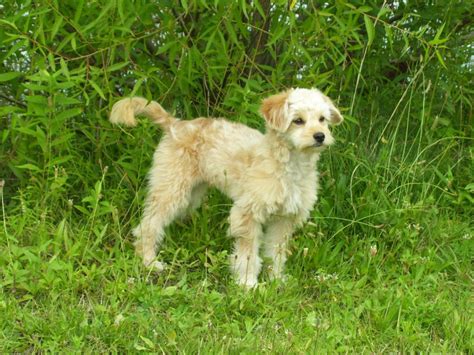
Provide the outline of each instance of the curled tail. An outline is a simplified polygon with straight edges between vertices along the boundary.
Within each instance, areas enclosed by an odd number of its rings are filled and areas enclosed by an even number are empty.
[[[163,109],[161,105],[154,101],[149,101],[140,97],[134,97],[132,98],[125,98],[115,103],[112,109],[109,119],[113,124],[123,124],[129,126],[134,126],[138,123],[135,118],[136,115],[143,115],[149,118],[155,123],[160,125],[163,129],[168,130],[173,122],[177,119]]]

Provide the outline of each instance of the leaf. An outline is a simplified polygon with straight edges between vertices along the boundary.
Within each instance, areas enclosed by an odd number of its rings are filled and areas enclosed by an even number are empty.
[[[121,69],[129,64],[129,61],[125,61],[127,62],[122,62],[114,64],[108,67],[107,67],[106,71],[109,72],[115,71]]]
[[[379,10],[379,11],[377,15],[377,18],[381,18],[387,13],[393,12],[392,11],[389,7],[385,6],[383,7]]]
[[[149,349],[153,349],[154,348],[154,344],[153,341],[143,336],[140,336],[140,337],[144,343],[148,346]]]
[[[62,121],[78,115],[82,113],[82,109],[80,108],[74,108],[66,110],[65,110],[56,115],[56,119],[60,121]]]
[[[70,155],[66,155],[64,156],[53,158],[49,163],[48,161],[48,166],[52,167],[56,165],[60,165],[72,159],[73,157]],[[53,143],[52,146],[54,145]]]
[[[93,80],[89,80],[89,82],[94,89],[100,96],[102,99],[106,100],[105,96],[102,90]]]
[[[55,100],[56,104],[63,105],[63,106],[70,105],[76,105],[81,103],[82,102],[77,99],[72,97],[68,97],[61,94],[57,94],[55,98]]]
[[[255,0],[254,3],[256,7],[258,12],[259,12],[263,19],[267,19],[265,18],[267,17],[261,5],[259,0]]]
[[[109,16],[110,13],[115,4],[114,0],[109,2],[100,2],[98,3],[104,6],[98,15],[96,13],[95,19],[87,24],[82,30],[84,32],[88,32],[92,30],[93,31],[95,26],[100,26],[99,23],[102,18],[105,17]]]
[[[444,29],[445,25],[445,23],[442,24],[440,28],[438,28],[437,32],[434,38],[430,43],[433,41],[437,41],[439,40],[442,33]]]
[[[126,18],[124,14],[124,2],[123,0],[119,0],[117,5],[117,9],[119,14],[120,19],[122,22],[122,23],[124,22]]]
[[[140,78],[135,84],[131,94],[129,95],[131,96],[135,96],[137,92],[140,88],[145,80],[145,78]]]
[[[14,53],[18,53],[20,49],[21,49],[28,46],[29,41],[26,39],[19,39],[10,49],[7,54],[3,57],[3,61],[4,60],[9,57]],[[18,38],[23,38],[20,36],[18,36]],[[12,37],[13,39],[13,36]]]
[[[76,1],[75,8],[76,9],[73,20],[76,24],[78,23],[81,16],[84,4],[84,0],[78,0],[80,1]]]
[[[178,42],[174,41],[169,41],[169,42],[159,47],[159,48],[156,53],[156,55],[161,54],[168,51],[168,49],[169,49],[173,47],[181,45]]]
[[[7,25],[18,31],[18,29],[14,23],[3,19],[0,19],[0,24],[2,24],[2,23]]]
[[[362,6],[357,9],[358,11],[363,13],[370,12],[372,9],[372,7],[367,5],[364,5]]]
[[[240,5],[243,13],[246,19],[250,19],[249,18],[247,10],[247,4],[245,0],[241,0]]]
[[[181,3],[185,11],[186,14],[189,10],[189,8],[187,0],[181,0]]]
[[[75,208],[81,212],[86,215],[90,215],[90,214],[89,210],[83,207],[78,205],[74,205],[74,209]]]
[[[177,286],[168,286],[162,290],[162,295],[165,296],[172,296],[176,293],[177,289]]]
[[[228,21],[224,21],[225,26],[230,37],[232,41],[235,45],[239,46],[240,43],[238,39],[235,31],[233,27],[232,23],[230,23],[230,20],[226,20]]]
[[[36,126],[36,133],[35,135],[37,139],[38,144],[41,148],[44,153],[47,151],[47,140],[45,132],[38,126]]]
[[[435,50],[435,53],[439,61],[445,69],[448,69],[444,61],[444,59],[443,59],[439,50]]]
[[[41,169],[37,166],[33,164],[29,163],[25,164],[15,166],[18,167],[16,168],[31,170],[36,171],[40,171]]]
[[[61,17],[57,17],[56,21],[53,26],[50,35],[50,39],[53,41],[59,29],[63,23],[63,18]]]
[[[369,16],[364,14],[364,20],[367,33],[368,37],[368,41],[367,45],[369,46],[372,44],[375,37],[375,28],[373,23]]]
[[[306,320],[306,324],[312,327],[316,327],[318,324],[318,320],[315,311],[312,311],[307,315]]]
[[[66,63],[62,57],[60,59],[60,64],[62,73],[70,80],[70,76],[68,68]]]
[[[169,344],[172,345],[176,344],[176,339],[177,335],[175,331],[174,330],[170,330],[172,331],[169,331],[166,335],[168,339]]]
[[[134,348],[139,351],[146,351],[147,349],[147,348],[137,343],[135,345],[134,343]]]
[[[32,83],[24,83],[23,86],[28,89],[32,91],[47,91],[47,89],[48,89],[46,85],[40,85]]]
[[[433,40],[429,41],[429,44],[434,45],[436,45],[444,43],[448,41],[449,39],[449,35],[445,38],[440,38],[445,26],[445,22],[440,28],[438,28],[437,32]]]
[[[4,73],[0,74],[0,82],[4,82],[12,80],[20,76],[22,76],[22,73],[16,72],[6,72],[8,73]]]
[[[16,106],[0,106],[0,116],[3,116],[14,112],[21,111],[21,108],[20,108]],[[6,131],[8,131],[7,129]]]

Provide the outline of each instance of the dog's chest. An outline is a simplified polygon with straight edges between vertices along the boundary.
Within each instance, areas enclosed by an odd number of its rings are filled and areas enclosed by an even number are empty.
[[[317,180],[317,173],[314,166],[315,165],[306,164],[293,166],[289,165],[284,174],[282,183],[284,192],[282,201],[279,205],[279,210],[276,214],[289,215],[300,215],[308,213],[313,207],[316,200]]]

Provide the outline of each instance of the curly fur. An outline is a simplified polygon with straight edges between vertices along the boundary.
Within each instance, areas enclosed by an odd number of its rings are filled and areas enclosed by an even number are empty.
[[[156,259],[157,248],[163,240],[164,228],[191,208],[199,206],[208,186],[216,187],[228,195],[234,202],[230,214],[229,234],[235,238],[235,247],[230,259],[231,268],[238,283],[247,287],[255,287],[261,267],[260,248],[271,261],[270,274],[274,279],[282,277],[284,264],[287,257],[287,243],[295,228],[299,226],[308,218],[317,198],[318,178],[316,164],[322,151],[334,141],[328,126],[341,123],[343,118],[330,99],[316,89],[292,89],[263,100],[260,110],[266,122],[267,129],[265,134],[241,124],[222,119],[200,118],[188,121],[179,120],[165,111],[158,103],[141,98],[122,99],[114,105],[109,120],[114,123],[135,126],[135,115],[145,115],[164,129],[165,135],[156,149],[149,177],[149,190],[141,223],[132,232],[137,238],[135,244],[137,253],[142,256],[144,264],[162,270],[164,265]]]

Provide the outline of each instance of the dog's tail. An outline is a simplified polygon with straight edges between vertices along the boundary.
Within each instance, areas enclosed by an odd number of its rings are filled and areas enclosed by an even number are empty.
[[[160,125],[163,129],[168,130],[176,118],[163,109],[161,105],[154,101],[149,101],[140,97],[135,97],[131,98],[125,98],[115,103],[112,109],[109,119],[113,124],[123,124],[129,126],[136,126],[137,122],[135,118],[136,115],[143,115],[149,118],[155,123]]]

